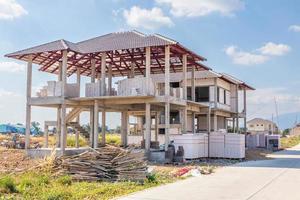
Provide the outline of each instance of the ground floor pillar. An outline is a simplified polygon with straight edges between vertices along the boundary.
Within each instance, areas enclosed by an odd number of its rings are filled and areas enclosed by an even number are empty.
[[[165,104],[165,151],[167,151],[169,143],[170,143],[169,133],[170,131],[170,104],[171,103],[167,102]]]
[[[48,148],[48,127],[49,129],[48,125],[45,124],[44,127],[44,131],[45,143],[44,147],[47,148]]]
[[[65,153],[65,149],[67,145],[67,134],[66,117],[66,106],[67,105],[63,104],[61,106],[61,145],[60,143],[61,147],[61,152],[63,156]]]
[[[101,133],[101,137],[102,135],[101,142],[101,143],[104,147],[106,143],[106,114],[105,110],[102,110],[102,119],[101,128],[102,126]]]
[[[145,149],[147,152],[150,151],[151,137],[151,108],[150,103],[146,103],[145,116]]]
[[[26,106],[26,123],[25,138],[25,149],[29,149],[30,147],[30,136],[31,120],[31,107],[28,103]]]
[[[60,142],[61,134],[61,108],[60,105],[57,109],[57,123],[56,138],[56,147],[59,148],[60,146],[61,140]]]
[[[94,136],[93,141],[94,139],[93,144],[93,148],[98,148],[98,139],[99,141],[98,133],[99,129],[98,131],[99,125],[99,107],[98,102],[96,99],[94,102],[94,117],[93,124],[94,122],[93,134]]]
[[[91,148],[93,148],[94,132],[93,130],[94,126],[94,112],[93,108],[90,108],[90,128],[89,133],[90,131],[89,135],[90,133],[89,138],[89,142],[90,142],[89,144]]]

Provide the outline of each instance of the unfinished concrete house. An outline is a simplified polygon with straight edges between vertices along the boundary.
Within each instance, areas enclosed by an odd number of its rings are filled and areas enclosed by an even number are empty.
[[[135,31],[126,32],[112,33],[80,42],[74,43],[64,40],[59,40],[6,55],[6,56],[27,62],[26,145],[29,150],[31,113],[32,106],[50,107],[57,110],[57,119],[52,122],[45,123],[50,126],[57,125],[57,151],[64,154],[75,149],[66,148],[67,126],[74,127],[77,135],[84,132],[80,125],[80,113],[84,111],[90,112],[90,120],[91,130],[86,134],[91,148],[101,148],[101,145],[105,145],[106,112],[121,112],[121,135],[122,145],[135,144],[140,145],[151,159],[161,159],[171,142],[177,148],[183,145],[186,160],[203,157],[217,157],[244,158],[245,142],[244,135],[239,134],[239,119],[243,118],[246,122],[246,91],[254,89],[241,81],[228,75],[216,73],[202,63],[206,59],[173,40],[157,34],[148,35]],[[57,75],[57,81],[51,81],[33,98],[32,93],[32,64],[38,65],[40,71]],[[81,76],[90,76],[90,83],[85,84],[85,92],[80,92]],[[77,83],[68,83],[68,78],[75,73],[77,77]],[[233,127],[233,133],[227,133],[227,125],[230,120]],[[117,82],[117,88],[113,87],[113,79],[119,77],[123,78]],[[98,128],[100,124],[102,128],[100,142]],[[243,109],[239,109],[239,100],[243,102]],[[244,98],[238,98],[241,91]],[[99,112],[102,116],[99,124]],[[47,149],[47,132],[45,136]]]

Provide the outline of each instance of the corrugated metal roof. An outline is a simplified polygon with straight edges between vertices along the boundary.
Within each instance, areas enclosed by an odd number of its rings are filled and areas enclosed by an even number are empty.
[[[29,48],[12,53],[5,55],[5,56],[9,57],[28,54],[33,54],[45,52],[54,51],[65,50],[71,48],[69,47],[74,45],[74,44],[68,41],[61,39],[62,40],[58,40],[44,44]]]
[[[99,52],[104,52],[118,50],[126,49],[141,48],[151,46],[163,46],[168,45],[177,44],[177,42],[173,40],[164,37],[160,35],[145,35],[136,31],[130,31],[126,32],[119,32],[107,34],[77,43],[73,43],[66,40],[59,40],[51,42],[30,48],[19,51],[5,55],[8,57],[39,53],[53,51],[65,50],[67,49],[83,54]]]

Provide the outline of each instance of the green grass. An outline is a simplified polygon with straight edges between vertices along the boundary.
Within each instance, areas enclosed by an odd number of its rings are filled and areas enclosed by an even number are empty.
[[[67,138],[67,146],[70,147],[75,147],[76,143],[76,139],[75,135],[68,135]],[[81,136],[79,136],[79,145],[80,147],[87,146],[88,144],[87,140]]]
[[[300,144],[300,136],[290,136],[292,137],[287,137],[281,138],[281,148],[289,148],[294,146]]]
[[[109,144],[119,146],[121,145],[121,138],[120,134],[106,134],[106,143]],[[99,141],[101,141],[101,133],[99,133],[100,137],[99,135]]]
[[[13,175],[9,176],[5,175],[0,175],[0,199],[36,199],[40,200],[81,199],[98,199],[103,200],[110,199],[155,186],[162,184],[169,183],[179,179],[163,173],[154,175],[143,183],[133,182],[114,182],[116,183],[108,182],[94,182],[74,181],[68,176],[53,177],[50,172],[29,172],[19,175]]]

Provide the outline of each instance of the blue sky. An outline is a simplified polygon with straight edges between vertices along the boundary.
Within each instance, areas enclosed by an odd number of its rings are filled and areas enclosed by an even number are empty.
[[[26,71],[25,64],[11,59],[4,58],[4,54],[43,43],[62,38],[75,42],[111,32],[135,29],[147,33],[159,33],[176,40],[208,59],[206,64],[218,72],[225,72],[233,75],[255,87],[257,90],[249,94],[248,107],[249,118],[256,117],[270,118],[275,111],[274,97],[278,104],[279,114],[296,113],[300,112],[300,82],[299,78],[300,70],[299,50],[300,38],[300,2],[296,0],[285,1],[281,0],[181,0],[150,0],[146,1],[128,0],[67,0],[54,0],[50,1],[42,0],[0,0],[0,122],[25,122],[25,95]],[[33,120],[42,122],[46,120],[54,120],[55,111],[50,109],[33,109]],[[34,90],[45,84],[48,79],[56,79],[51,75],[37,72],[35,65],[33,84]],[[107,124],[112,127],[119,123],[118,115],[109,115]]]

